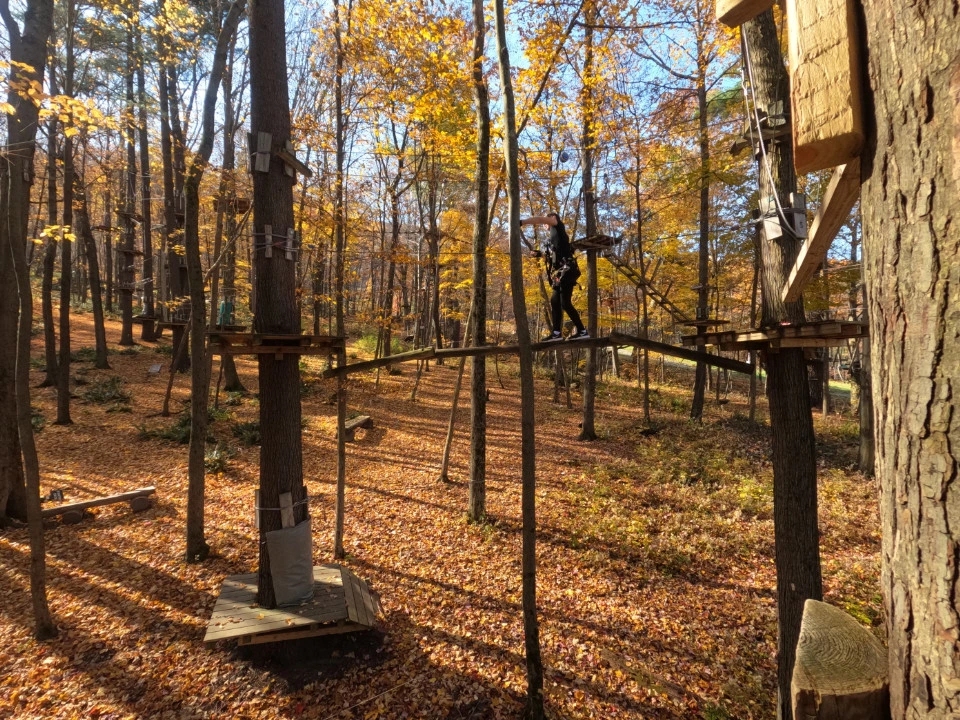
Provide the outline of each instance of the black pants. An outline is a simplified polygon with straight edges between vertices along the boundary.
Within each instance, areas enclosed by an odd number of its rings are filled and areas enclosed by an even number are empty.
[[[553,325],[552,330],[559,334],[562,324],[562,313],[565,312],[576,327],[577,331],[582,331],[584,327],[579,314],[572,303],[572,293],[576,283],[576,279],[570,280],[562,279],[558,287],[554,286],[551,298],[551,310]]]

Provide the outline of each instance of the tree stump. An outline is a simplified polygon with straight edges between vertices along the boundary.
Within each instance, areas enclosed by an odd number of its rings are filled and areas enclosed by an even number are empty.
[[[887,650],[871,633],[845,612],[825,603],[808,599],[805,603],[792,681],[792,704],[794,720],[885,720],[890,719]]]

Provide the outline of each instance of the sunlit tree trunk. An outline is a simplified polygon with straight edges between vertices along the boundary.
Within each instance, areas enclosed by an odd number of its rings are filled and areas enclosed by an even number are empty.
[[[155,297],[158,285],[154,265],[152,233],[152,178],[150,157],[147,101],[145,79],[145,56],[142,35],[139,22],[137,23],[136,38],[136,64],[139,150],[141,170],[141,221],[143,256],[143,323],[141,329],[141,340],[152,341],[156,339],[155,316]],[[139,13],[139,2],[134,6]]]
[[[71,358],[70,311],[72,272],[72,251],[73,243],[65,237],[61,245],[61,274],[59,320],[60,342],[58,361],[57,410],[56,424],[64,425],[72,423],[70,412],[70,378]],[[67,231],[73,232],[74,158],[72,139],[65,132],[63,142],[63,193],[62,224]],[[65,50],[64,93],[68,98],[73,96],[75,65],[74,46],[75,35],[74,31],[75,7],[73,0],[68,0],[66,12],[67,16]]]
[[[41,284],[41,303],[44,333],[45,358],[46,366],[43,387],[55,387],[57,383],[57,352],[55,319],[53,307],[52,288],[56,262],[57,240],[59,233],[51,231],[46,236],[43,259],[43,272]],[[47,169],[48,180],[47,187],[47,225],[52,226],[58,225],[57,174],[57,118],[53,115],[48,122]],[[53,69],[51,66],[51,91],[56,92],[53,76]]]
[[[585,49],[582,96],[583,128],[582,140],[583,150],[583,189],[586,238],[593,237],[597,234],[596,221],[596,200],[593,173],[593,161],[596,138],[595,124],[594,73],[594,25],[596,21],[596,6],[594,0],[587,0],[585,7],[584,39]],[[595,429],[595,398],[597,378],[597,348],[592,346],[587,349],[587,359],[583,382],[583,414],[579,440],[590,441],[597,439]],[[597,284],[597,262],[596,251],[587,250],[587,328],[592,339],[598,336]]]
[[[95,339],[95,367],[99,369],[110,369],[105,327],[98,253],[90,222],[86,188],[82,177],[77,176],[76,187],[76,234],[78,242],[82,242],[87,262],[90,287]]]
[[[470,322],[473,334],[473,346],[486,345],[487,273],[486,248],[488,236],[489,188],[490,118],[489,95],[483,68],[486,28],[483,0],[473,0],[474,30],[473,61],[473,80],[477,133],[476,209],[473,243],[473,290],[470,312]],[[470,474],[467,510],[470,519],[476,521],[483,519],[486,513],[486,357],[474,356],[471,360],[471,431]]]
[[[697,46],[697,64],[696,87],[698,106],[698,132],[700,163],[700,194],[698,276],[697,301],[697,320],[706,322],[709,312],[709,254],[710,200],[710,149],[708,129],[707,84],[707,64],[703,54],[703,39],[698,35]],[[691,418],[697,420],[702,419],[707,377],[707,365],[698,361],[696,368],[694,391],[691,408]],[[697,334],[704,334],[706,327],[697,326]]]
[[[522,597],[527,679],[527,717],[531,720],[544,719],[543,674],[536,599],[536,513],[535,408],[533,366],[522,270],[522,244],[520,224],[520,193],[518,171],[518,143],[509,51],[507,45],[503,0],[495,0],[497,47],[504,111],[504,135],[506,139],[509,215],[510,278],[519,347],[521,402],[522,551]]]
[[[27,230],[31,185],[34,174],[33,158],[38,121],[38,108],[11,88],[6,100],[16,111],[7,118],[7,141],[9,146],[24,148],[0,165],[0,242],[0,275],[10,282],[14,277],[20,303],[0,306],[0,316],[15,317],[19,309],[19,321],[16,328],[15,386],[16,390],[16,409],[16,426],[19,437],[17,464],[21,448],[26,488],[26,513],[29,525],[30,551],[30,583],[36,638],[42,640],[54,637],[58,632],[50,613],[46,595],[45,550],[39,492],[39,467],[31,422],[29,368],[33,307],[32,292],[26,258]],[[11,60],[21,65],[17,71],[23,79],[42,85],[47,55],[47,40],[52,30],[53,0],[27,0],[23,19],[23,32],[12,17],[7,0],[0,0],[0,13],[6,26]],[[1,446],[0,464],[6,465],[11,461],[6,456],[7,446]],[[0,362],[5,362],[8,356],[3,354]],[[0,373],[9,369],[0,366]]]

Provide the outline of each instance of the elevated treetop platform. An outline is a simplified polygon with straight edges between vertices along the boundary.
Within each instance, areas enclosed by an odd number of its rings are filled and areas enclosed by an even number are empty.
[[[799,325],[793,325],[747,330],[735,330],[683,336],[682,341],[685,346],[694,346],[701,344],[716,346],[721,350],[729,351],[759,349],[776,351],[781,348],[804,347],[822,347],[842,345],[850,340],[868,336],[868,329],[865,323],[846,321],[821,321]]]

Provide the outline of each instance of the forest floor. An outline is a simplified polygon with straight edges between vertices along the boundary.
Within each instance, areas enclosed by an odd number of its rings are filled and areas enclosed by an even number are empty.
[[[167,378],[170,338],[121,350],[118,322],[108,322],[111,370],[93,370],[91,315],[74,315],[72,345],[78,355],[71,426],[55,426],[56,398],[53,389],[33,390],[43,493],[62,488],[67,503],[155,484],[155,506],[135,515],[124,504],[100,508],[76,526],[49,520],[46,529],[48,595],[60,637],[43,643],[34,640],[28,577],[28,538],[25,528],[0,531],[0,716],[22,718],[520,718],[524,706],[525,668],[521,604],[519,390],[516,364],[490,361],[487,475],[488,523],[465,521],[469,448],[469,391],[462,393],[448,484],[437,481],[457,371],[455,363],[430,367],[411,402],[416,365],[405,364],[398,375],[367,373],[349,381],[349,409],[374,418],[347,449],[346,566],[368,582],[384,606],[379,630],[290,642],[273,657],[225,641],[206,647],[201,640],[225,576],[255,571],[258,539],[252,520],[259,447],[245,447],[233,432],[258,419],[255,361],[237,360],[248,394],[222,394],[210,431],[223,452],[211,452],[206,487],[206,532],[214,555],[201,564],[184,563],[188,447],[155,435],[172,430],[177,417],[158,417]],[[652,394],[654,433],[645,435],[637,382],[606,377],[597,392],[597,442],[578,442],[579,396],[574,392],[574,410],[553,401],[553,383],[540,371],[537,390],[538,603],[547,706],[550,718],[770,718],[774,716],[776,612],[769,425],[749,422],[742,382],[721,406],[709,401],[703,424],[689,423],[690,374],[670,364]],[[825,598],[880,633],[879,529],[874,483],[856,473],[857,421],[841,414],[823,418],[815,412]],[[320,380],[320,360],[308,358],[303,375],[304,460],[317,564],[331,562],[336,461],[334,381]],[[173,392],[173,413],[187,407],[189,376],[179,375]],[[33,384],[42,381],[42,335],[35,336]]]

